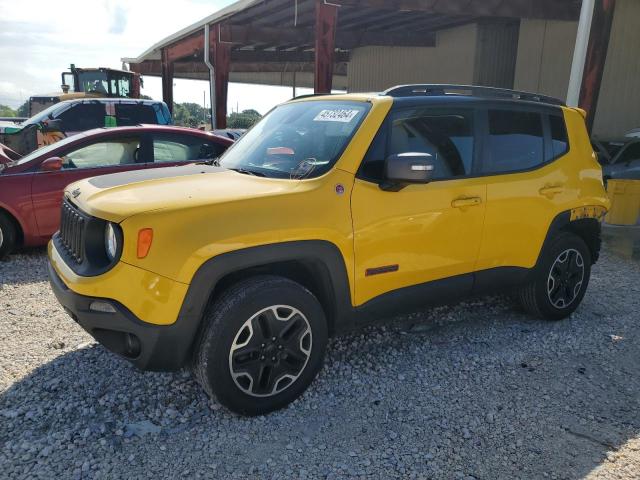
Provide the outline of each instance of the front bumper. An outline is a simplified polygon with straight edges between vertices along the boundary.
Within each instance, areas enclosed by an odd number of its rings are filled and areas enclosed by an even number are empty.
[[[186,365],[190,356],[194,333],[193,322],[179,318],[173,325],[153,325],[142,321],[121,304],[114,300],[87,296],[76,293],[68,288],[49,262],[48,268],[51,287],[58,300],[74,321],[108,349],[133,363],[137,367],[143,370],[164,371],[174,371]],[[107,313],[91,310],[90,305],[94,302],[108,303],[116,311]]]

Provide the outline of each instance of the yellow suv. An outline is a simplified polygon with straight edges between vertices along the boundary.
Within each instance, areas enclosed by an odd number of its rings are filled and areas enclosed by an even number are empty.
[[[569,316],[580,304],[600,249],[600,220],[608,207],[601,174],[585,127],[584,112],[543,96],[499,89],[444,85],[413,85],[393,88],[381,94],[314,96],[295,99],[275,108],[216,162],[109,175],[76,182],[66,190],[60,230],[49,245],[51,284],[56,295],[71,317],[107,348],[146,370],[174,370],[190,366],[207,393],[232,410],[250,416],[282,408],[303,393],[320,369],[328,337],[371,320],[478,293],[516,290],[528,312],[553,321]]]

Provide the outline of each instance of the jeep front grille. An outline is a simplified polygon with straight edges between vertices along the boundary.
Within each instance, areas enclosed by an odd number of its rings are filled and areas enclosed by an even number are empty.
[[[62,245],[67,252],[73,259],[78,264],[82,263],[84,256],[84,240],[85,230],[88,218],[81,214],[78,209],[74,206],[65,198],[62,205],[59,238]]]

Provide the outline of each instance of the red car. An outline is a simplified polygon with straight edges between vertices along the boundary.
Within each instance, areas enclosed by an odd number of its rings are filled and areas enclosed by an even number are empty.
[[[65,139],[11,162],[0,158],[0,259],[5,258],[16,246],[35,246],[45,244],[59,227],[61,202],[64,188],[69,184],[80,179],[111,173],[149,168],[172,166],[217,158],[232,144],[232,140],[203,131],[179,127],[154,125],[90,130]]]

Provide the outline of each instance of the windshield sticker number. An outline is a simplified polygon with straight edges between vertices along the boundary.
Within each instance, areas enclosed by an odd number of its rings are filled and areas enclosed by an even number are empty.
[[[322,110],[314,119],[314,121],[319,122],[332,122],[349,123],[359,114],[359,110],[341,109],[335,110]]]

